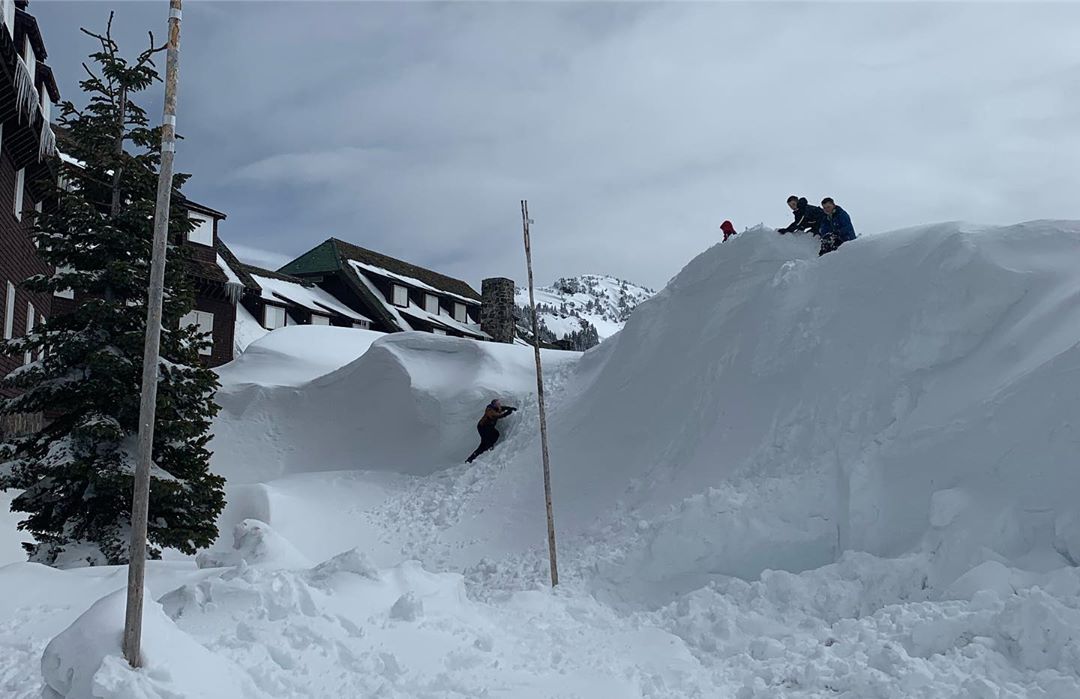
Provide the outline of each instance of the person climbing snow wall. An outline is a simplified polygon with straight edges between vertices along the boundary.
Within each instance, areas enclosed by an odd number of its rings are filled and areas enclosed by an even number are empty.
[[[513,407],[503,407],[499,399],[494,399],[486,406],[484,414],[477,424],[477,428],[482,442],[477,448],[467,459],[467,463],[471,463],[480,455],[494,447],[500,437],[500,433],[496,428],[496,423],[501,419],[506,417],[517,409]]]

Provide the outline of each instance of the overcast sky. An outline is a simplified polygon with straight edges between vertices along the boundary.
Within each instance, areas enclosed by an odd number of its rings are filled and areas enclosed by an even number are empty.
[[[860,234],[943,220],[1008,223],[1037,218],[1080,218],[1080,40],[1079,3],[686,3],[510,3],[232,2],[188,1],[183,13],[178,166],[193,175],[187,195],[228,214],[220,234],[240,255],[260,264],[279,264],[333,236],[471,281],[497,275],[524,281],[519,199],[529,199],[538,282],[581,273],[608,273],[658,287],[718,237],[719,223],[786,225],[791,218],[783,200],[792,192],[816,200],[829,194],[848,210]],[[79,63],[95,46],[77,27],[103,28],[110,9],[117,11],[114,32],[130,56],[146,46],[148,28],[164,37],[168,3],[33,0],[29,10],[38,17],[63,96],[81,105]],[[160,91],[142,102],[159,119]]]

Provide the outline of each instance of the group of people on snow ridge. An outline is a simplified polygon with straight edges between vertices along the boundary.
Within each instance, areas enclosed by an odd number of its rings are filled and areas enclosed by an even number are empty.
[[[795,219],[789,226],[777,229],[779,234],[796,233],[808,233],[821,239],[819,257],[837,249],[844,243],[855,239],[856,235],[850,217],[846,211],[835,203],[831,197],[824,198],[821,202],[821,207],[810,205],[806,198],[793,195],[786,199]],[[736,233],[731,221],[725,220],[721,226],[724,241]]]

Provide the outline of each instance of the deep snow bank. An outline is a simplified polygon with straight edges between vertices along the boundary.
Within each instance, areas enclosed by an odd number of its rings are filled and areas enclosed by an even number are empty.
[[[385,335],[374,331],[330,326],[287,326],[248,340],[244,350],[235,360],[217,369],[222,388],[227,391],[234,391],[251,384],[263,386],[298,386],[331,372],[358,358],[377,340]]]
[[[1065,562],[1050,546],[1074,551],[1080,472],[1076,467],[1080,413],[1080,223],[1038,222],[1002,228],[939,224],[865,238],[819,260],[813,241],[757,229],[708,250],[690,263],[658,296],[639,307],[619,336],[586,356],[582,380],[591,382],[552,420],[557,513],[564,529],[584,531],[597,513],[609,528],[625,524],[627,554],[608,575],[628,584],[683,579],[688,590],[717,572],[752,577],[765,568],[803,569],[827,563],[849,547],[891,556],[914,547],[927,532],[945,578],[990,558],[1023,559],[1046,569]]]
[[[535,391],[535,372],[531,348],[436,336],[424,332],[381,335],[358,358],[331,372],[301,385],[276,385],[273,378],[290,364],[271,356],[250,375],[251,383],[221,391],[216,399],[223,409],[214,426],[214,468],[237,483],[266,481],[287,474],[314,471],[365,469],[425,474],[462,462],[478,442],[475,425],[487,403],[498,396],[512,404]],[[341,358],[343,349],[330,347],[341,340],[297,332],[289,340],[310,347],[317,342],[326,342],[321,352]],[[544,355],[552,366],[577,360],[577,353],[551,352]],[[253,361],[261,341],[254,344],[237,362]],[[344,329],[347,334],[365,331]],[[316,330],[305,326],[294,330]]]

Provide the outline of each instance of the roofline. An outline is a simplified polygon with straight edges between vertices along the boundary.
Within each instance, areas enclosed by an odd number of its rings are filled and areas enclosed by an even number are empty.
[[[226,214],[196,202],[186,197],[187,196],[174,190],[174,195],[178,195],[178,203],[188,209],[207,214],[217,219],[223,220],[227,218]]]
[[[401,259],[375,251],[332,236],[329,240],[334,244],[335,250],[338,254],[339,261],[343,259],[351,260],[337,244],[341,243],[379,256],[385,257],[407,266],[414,267],[424,271],[444,278],[463,285],[474,293],[476,298],[469,301],[478,304],[482,303],[482,295],[474,289],[471,284],[461,279],[455,278],[437,271],[411,263]],[[462,296],[446,289],[436,289],[440,292],[460,297]],[[408,282],[397,282],[409,285]],[[392,269],[387,271],[393,273]],[[421,291],[420,287],[415,287]]]
[[[346,283],[350,287],[375,310],[375,314],[390,328],[395,328],[399,331],[405,331],[379,300],[372,293],[363,282],[359,280],[357,271],[350,265],[340,265],[342,254],[336,243],[340,242],[335,238],[329,238],[335,254],[335,259],[339,267],[339,271],[343,273]]]
[[[59,103],[61,99],[61,95],[55,79],[54,73],[51,67],[42,61],[37,60],[36,74],[40,76],[42,84],[48,89],[50,98],[53,103]]]
[[[15,18],[16,22],[20,22],[24,25],[31,38],[34,47],[35,55],[39,60],[43,60],[47,58],[47,52],[36,18],[26,10],[21,8],[16,7]],[[16,47],[17,52],[19,47]]]

